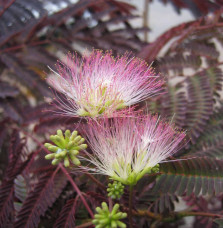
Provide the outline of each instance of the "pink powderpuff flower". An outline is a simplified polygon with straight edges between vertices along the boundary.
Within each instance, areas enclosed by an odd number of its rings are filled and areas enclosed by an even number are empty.
[[[159,76],[155,75],[152,68],[147,65],[145,61],[134,57],[130,58],[128,54],[114,58],[111,52],[104,53],[99,50],[94,50],[90,55],[79,58],[76,56],[67,55],[67,64],[58,63],[57,66],[58,73],[53,71],[55,76],[49,77],[48,82],[58,91],[65,95],[65,101],[59,98],[55,99],[60,105],[60,113],[70,116],[88,116],[92,118],[102,116],[113,117],[115,112],[122,109],[122,116],[123,115],[130,111],[122,108],[134,105],[162,91],[163,80]]]
[[[177,131],[174,127],[167,123],[160,121],[158,117],[149,115],[145,116],[129,117],[107,119],[109,118],[102,118],[97,122],[93,120],[89,122],[88,128],[85,132],[88,141],[88,145],[92,148],[93,153],[86,152],[87,157],[83,158],[89,162],[89,166],[86,169],[95,173],[103,174],[108,176],[112,179],[120,182],[126,185],[134,185],[147,173],[159,170],[159,163],[165,162],[164,160],[178,151],[185,137],[185,133]]]

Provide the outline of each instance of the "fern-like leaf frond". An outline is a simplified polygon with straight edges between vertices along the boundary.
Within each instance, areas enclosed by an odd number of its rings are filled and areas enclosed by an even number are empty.
[[[207,157],[202,157],[196,158],[191,159],[168,162],[161,164],[160,169],[161,175],[158,179],[152,191],[155,193],[159,192],[160,194],[169,193],[175,193],[180,196],[185,195],[183,194],[190,195],[193,193],[198,196],[202,192],[203,195],[208,194],[210,195],[215,194],[217,195],[222,192],[223,176],[223,161],[214,159]]]
[[[54,228],[58,228],[62,227],[71,228],[75,227],[75,214],[77,203],[77,198],[75,199],[71,199],[67,201],[65,205],[62,209],[59,216],[54,225]]]
[[[20,227],[37,227],[40,220],[40,216],[45,214],[45,213],[49,206],[50,208],[54,202],[61,193],[64,187],[67,180],[66,179],[64,175],[56,169],[56,170],[46,172],[39,180],[39,181],[34,188],[35,189],[31,192],[30,192],[23,204],[22,207],[17,216],[17,219],[14,226],[19,228]]]

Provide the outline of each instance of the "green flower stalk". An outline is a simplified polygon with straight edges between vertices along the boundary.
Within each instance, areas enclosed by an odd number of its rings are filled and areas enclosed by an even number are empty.
[[[62,131],[61,130],[57,130],[57,135],[52,135],[51,134],[50,139],[55,145],[54,145],[50,143],[45,143],[44,145],[48,150],[52,152],[52,153],[45,156],[45,160],[46,158],[48,160],[53,159],[51,164],[56,165],[62,161],[64,161],[64,165],[65,167],[69,167],[71,162],[76,165],[78,166],[81,164],[79,160],[76,156],[78,155],[80,150],[83,150],[87,148],[87,144],[83,144],[85,140],[85,139],[80,136],[77,131],[70,132],[70,130],[66,130],[64,136]]]
[[[108,196],[112,198],[113,199],[120,199],[124,192],[124,185],[120,182],[114,181],[113,183],[109,183],[108,186],[107,190],[108,194]]]
[[[126,228],[126,224],[120,221],[118,221],[127,217],[127,213],[120,212],[118,211],[119,207],[119,204],[115,204],[112,210],[110,212],[108,206],[104,201],[101,205],[102,206],[101,208],[99,207],[96,208],[97,214],[95,214],[95,217],[93,221],[93,224],[95,224],[95,228],[118,228],[118,227],[122,228]]]

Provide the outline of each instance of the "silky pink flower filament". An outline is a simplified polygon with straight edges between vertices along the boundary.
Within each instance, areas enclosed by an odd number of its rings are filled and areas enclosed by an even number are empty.
[[[66,97],[65,101],[58,98],[56,99],[60,107],[60,114],[71,116],[88,116],[92,117],[105,116],[113,117],[113,113],[121,109],[123,115],[123,108],[134,105],[156,94],[156,95],[162,92],[163,79],[161,80],[160,76],[155,75],[152,69],[143,60],[136,58],[130,58],[128,54],[115,58],[111,54],[111,52],[104,53],[98,50],[94,50],[89,56],[84,56],[80,58],[68,54],[66,64],[58,63],[57,68],[58,73],[54,72],[54,77],[50,77],[48,81],[56,90],[60,92]],[[129,112],[127,108],[125,112]]]
[[[154,116],[146,115],[148,116],[127,117],[110,119],[104,118],[97,122],[95,121],[90,121],[89,129],[85,131],[88,139],[88,142],[94,154],[87,153],[87,157],[86,160],[96,167],[89,166],[87,169],[93,172],[110,176],[112,179],[120,181],[125,184],[128,184],[130,175],[135,175],[136,181],[141,178],[149,170],[153,167],[162,162],[167,158],[177,152],[180,144],[185,137],[185,132],[179,132],[170,125],[159,120],[158,116]]]

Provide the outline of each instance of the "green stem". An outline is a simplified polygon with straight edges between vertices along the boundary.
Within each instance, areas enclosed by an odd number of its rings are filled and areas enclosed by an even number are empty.
[[[207,212],[200,212],[186,211],[184,212],[183,210],[182,212],[178,212],[178,216],[180,217],[193,216],[198,216],[211,217],[216,218],[214,217],[219,217],[219,218],[223,216],[219,214],[215,214]]]
[[[111,212],[113,208],[113,204],[112,199],[111,197],[108,198],[109,202],[109,211]]]
[[[94,224],[92,222],[88,222],[77,226],[75,227],[77,228],[85,228],[90,226]]]
[[[128,215],[129,219],[129,227],[132,228],[133,228],[132,212],[132,207],[133,193],[133,185],[130,185],[129,188],[129,211]]]
[[[217,214],[215,214],[206,212],[202,212],[184,211],[174,212],[169,216],[163,216],[158,214],[156,215],[155,213],[145,210],[137,210],[137,212],[133,211],[132,213],[136,216],[141,217],[147,217],[158,221],[169,222],[173,222],[184,217],[193,216],[201,216],[206,217],[219,218],[223,215]]]

